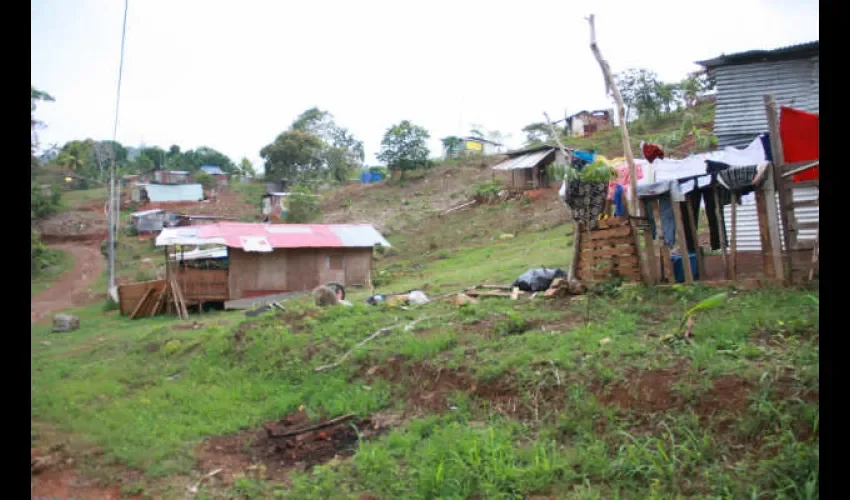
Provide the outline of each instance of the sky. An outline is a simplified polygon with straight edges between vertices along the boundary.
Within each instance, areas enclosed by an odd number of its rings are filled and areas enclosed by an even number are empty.
[[[543,111],[554,119],[586,109],[612,109],[615,104],[606,96],[601,71],[590,50],[587,15],[594,13],[598,46],[614,73],[630,68],[649,68],[665,81],[678,81],[699,67],[693,62],[735,52],[780,47],[819,39],[818,0],[715,0],[692,6],[673,0],[522,1],[433,0],[426,2],[359,1],[211,0],[129,0],[117,136],[121,144],[190,148],[208,146],[227,154],[235,162],[246,156],[261,172],[260,148],[273,141],[302,111],[317,105],[364,142],[367,164],[375,164],[384,130],[405,118],[429,130],[432,156],[440,154],[440,137],[468,134],[473,124],[503,133],[507,148],[522,146],[524,125],[544,120]],[[87,138],[105,140],[113,137],[124,6],[123,0],[31,0],[31,84],[55,97],[55,102],[40,104],[35,115],[47,125],[38,135],[42,146]]]

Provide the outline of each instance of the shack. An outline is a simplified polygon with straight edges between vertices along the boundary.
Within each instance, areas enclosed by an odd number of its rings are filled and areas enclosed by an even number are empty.
[[[550,187],[560,179],[553,179],[547,170],[548,166],[554,163],[567,164],[567,159],[559,148],[548,145],[544,145],[506,153],[508,159],[492,167],[494,174],[499,178],[512,190],[531,190]]]
[[[156,246],[166,248],[168,280],[174,279],[178,284],[183,298],[188,305],[210,302],[222,302],[230,300],[309,290],[328,282],[364,286],[370,283],[374,248],[392,246],[372,225],[318,225],[242,223],[220,222],[215,224],[193,227],[164,228],[156,239]],[[186,265],[188,255],[191,261],[216,259],[219,264],[212,266]]]
[[[196,202],[204,199],[203,186],[200,184],[173,184],[137,183],[133,189],[132,200],[136,202],[143,202],[148,201],[154,203],[181,202]],[[145,200],[144,193],[148,194]]]
[[[133,225],[139,233],[153,233],[161,231],[165,224],[166,220],[166,212],[161,209],[151,209],[153,210],[148,210],[131,213],[131,219]]]
[[[770,50],[756,50],[720,56],[696,63],[704,67],[716,84],[717,98],[714,132],[721,148],[731,146],[740,147],[763,135],[769,160],[779,165],[782,174],[774,176],[777,200],[781,210],[781,237],[783,249],[792,248],[795,268],[806,268],[819,233],[819,167],[809,168],[789,177],[783,177],[786,172],[805,167],[807,163],[818,160],[819,66],[819,40]],[[758,215],[755,197],[751,195],[743,198],[737,210],[737,228],[735,245],[740,251],[758,254],[764,250],[759,232]],[[726,206],[723,216],[727,221],[731,220],[731,206]],[[766,95],[772,96],[773,104],[766,109]]]

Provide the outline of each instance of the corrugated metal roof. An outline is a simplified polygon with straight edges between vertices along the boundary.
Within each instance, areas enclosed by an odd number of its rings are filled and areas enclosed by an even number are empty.
[[[199,184],[137,184],[138,188],[145,187],[151,202],[198,201],[203,200],[203,186]]]
[[[372,225],[314,225],[237,223],[220,223],[203,226],[171,228],[164,229],[156,239],[156,246],[162,246],[178,244],[185,245],[223,245],[233,248],[240,248],[246,251],[270,251],[274,248],[337,248],[341,247],[368,248],[378,245],[392,247]]]
[[[786,106],[813,113],[819,113],[819,58],[815,56],[809,59],[756,63],[744,65],[722,66],[711,70],[717,82],[717,95],[714,128],[714,133],[718,139],[718,146],[722,148],[728,146],[740,147],[752,141],[758,134],[767,132],[768,127],[764,104],[764,94],[774,95],[778,106]]]
[[[539,151],[519,156],[505,161],[493,167],[493,170],[508,171],[513,170],[533,168],[551,154],[554,154],[555,149],[546,149]]]
[[[143,217],[154,214],[162,213],[164,209],[153,209],[149,210],[141,211],[131,213],[131,217]]]
[[[226,174],[220,167],[216,166],[201,166],[200,169],[201,170],[209,174],[214,175],[226,175]]]
[[[335,225],[330,228],[342,242],[344,247],[372,247],[378,245],[385,247],[391,247],[390,243],[372,226],[350,225]]]
[[[715,58],[695,63],[708,68],[712,68],[726,65],[773,61],[791,58],[804,58],[819,54],[819,41],[815,41],[778,48],[770,50],[753,50],[725,55],[725,54]]]
[[[223,248],[204,249],[206,250],[197,249],[186,252],[171,253],[171,258],[187,261],[189,260],[212,259],[219,259],[227,257],[227,248]]]
[[[155,246],[169,246],[178,245],[189,246],[212,245],[225,245],[225,240],[220,237],[202,237],[200,234],[200,226],[196,227],[187,227],[163,228],[155,240]]]
[[[748,200],[736,208],[736,229],[737,251],[761,251],[761,239],[755,200],[752,196]],[[798,224],[819,221],[819,207],[799,207],[794,210],[795,217]],[[804,187],[791,190],[794,201],[806,201],[818,198],[818,190],[814,187]],[[815,240],[817,229],[806,229],[798,231],[798,241]],[[731,206],[727,205],[724,209],[724,219],[727,233],[731,239]],[[783,234],[784,229],[780,217],[779,221],[780,235]],[[778,194],[776,195],[777,211],[780,207]],[[785,250],[784,238],[780,238],[782,249]]]

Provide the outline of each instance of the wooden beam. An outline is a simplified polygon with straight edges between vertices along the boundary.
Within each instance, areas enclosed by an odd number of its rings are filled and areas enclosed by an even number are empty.
[[[731,211],[731,277],[732,281],[737,281],[737,206],[738,194],[733,192],[732,194]]]
[[[773,95],[764,95],[765,110],[767,117],[773,163],[773,178],[774,186],[779,194],[781,207],[780,212],[783,228],[783,238],[785,245],[787,258],[786,259],[787,269],[783,269],[783,275],[789,284],[791,281],[791,264],[789,251],[797,239],[795,222],[791,205],[792,201],[790,192],[786,187],[781,176],[782,169],[784,164],[784,154],[782,146],[776,102]]]
[[[774,267],[773,257],[775,254],[775,250],[772,245],[766,205],[770,202],[770,198],[766,198],[764,190],[760,189],[755,192],[757,214],[759,226],[759,231],[763,261],[763,268],[765,276],[774,279],[777,277],[777,268]]]
[[[716,185],[712,189],[715,202],[715,214],[718,221],[718,231],[720,231],[719,238],[721,253],[725,274],[727,280],[731,279],[731,273],[727,256],[727,245],[725,220],[722,208],[720,202],[720,191]]]
[[[144,305],[148,299],[154,292],[154,288],[152,287],[147,289],[140,299],[136,306],[132,312],[129,317],[131,320],[136,318],[142,309]]]
[[[582,236],[580,224],[576,221],[574,221],[574,231],[573,235],[574,239],[573,244],[573,257],[568,278],[571,279],[578,279],[577,274],[581,248],[581,238]]]
[[[681,211],[685,204],[680,202],[671,201],[676,228],[677,238],[677,245],[683,260],[683,268],[685,275],[685,283],[693,283],[693,271],[689,255],[689,251],[687,246],[686,235]]]
[[[590,26],[590,47],[602,71],[606,88],[606,94],[611,94],[616,102],[624,151],[624,156],[626,157],[630,176],[629,188],[630,192],[629,211],[633,216],[640,216],[640,205],[638,202],[636,191],[636,170],[627,127],[626,123],[625,110],[622,97],[613,76],[607,61],[602,56],[596,40],[595,25],[595,17],[592,13],[587,19]]]
[[[650,202],[655,225],[655,241],[658,245],[659,249],[659,257],[660,273],[659,275],[661,282],[670,276],[669,269],[670,266],[669,251],[664,242],[663,235],[664,234],[660,214],[660,207],[658,199],[652,199]]]
[[[693,200],[684,202],[683,209],[689,210],[688,219],[689,229],[694,239],[694,249],[696,256],[699,281],[706,279],[706,272],[704,258],[697,231],[695,218],[699,216],[693,214],[698,213],[698,206],[694,206]]]
[[[808,278],[809,281],[813,281],[815,269],[818,263],[819,245],[819,229],[818,229],[815,240],[812,255],[811,267],[809,271]]]

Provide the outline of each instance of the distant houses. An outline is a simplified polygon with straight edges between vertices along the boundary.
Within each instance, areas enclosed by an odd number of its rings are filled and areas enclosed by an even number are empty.
[[[491,155],[501,153],[503,145],[500,143],[479,137],[462,137],[450,136],[442,139],[443,145],[443,155],[444,159],[461,157],[466,155],[475,154]]]

